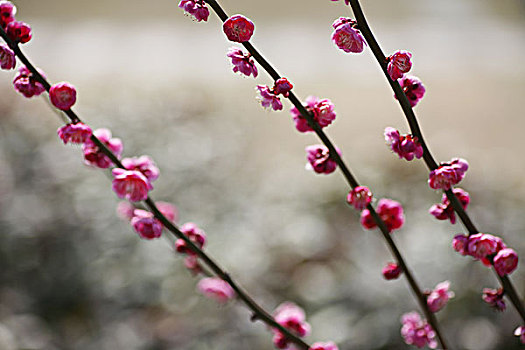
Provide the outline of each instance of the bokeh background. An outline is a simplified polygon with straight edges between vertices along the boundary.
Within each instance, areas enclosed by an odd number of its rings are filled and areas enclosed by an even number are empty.
[[[93,127],[108,127],[125,142],[124,156],[151,154],[162,171],[152,197],[177,204],[182,222],[195,221],[209,234],[208,250],[268,310],[289,299],[304,307],[314,331],[308,341],[334,340],[344,349],[406,349],[399,334],[401,314],[418,308],[404,279],[386,283],[380,270],[392,258],[378,232],[361,229],[357,213],[345,205],[346,185],[340,173],[324,176],[305,171],[305,146],[318,142],[313,135],[297,133],[288,112],[265,112],[255,99],[255,85],[272,83],[263,71],[256,81],[235,75],[225,54],[229,45],[213,13],[208,23],[196,23],[182,13],[175,0],[150,2],[130,0],[49,1],[17,0],[18,18],[32,25],[34,38],[23,49],[52,82],[66,80],[75,84],[79,93],[76,112]],[[183,267],[182,258],[174,254],[169,240],[143,241],[114,213],[118,201],[111,188],[108,174],[83,165],[80,148],[62,145],[55,133],[62,120],[48,105],[47,97],[25,99],[11,88],[14,73],[3,71],[0,82],[0,349],[104,349],[151,350],[272,349],[271,335],[265,325],[249,322],[249,312],[238,303],[219,306],[195,292],[196,279]],[[428,289],[447,279],[457,295],[438,316],[446,336],[455,349],[487,350],[520,348],[512,332],[521,322],[511,306],[505,314],[492,311],[480,298],[482,288],[498,286],[493,272],[451,250],[451,238],[464,228],[434,219],[426,212],[442,195],[427,188],[424,163],[399,160],[385,146],[382,133],[387,125],[408,132],[404,118],[370,52],[352,56],[337,50],[330,40],[333,19],[352,15],[342,2],[297,0],[221,1],[228,13],[243,13],[257,24],[253,43],[295,86],[296,93],[303,99],[311,94],[334,101],[339,116],[327,130],[358,179],[373,189],[375,196],[398,199],[405,207],[406,225],[393,236],[421,284]],[[471,166],[462,185],[473,197],[468,211],[482,231],[498,234],[521,254],[525,254],[524,175],[525,3],[517,0],[362,0],[363,7],[385,53],[404,48],[413,52],[413,73],[423,80],[428,93],[416,109],[430,147],[440,162],[459,156],[468,160]],[[521,295],[525,297],[525,278],[522,263],[511,277]]]

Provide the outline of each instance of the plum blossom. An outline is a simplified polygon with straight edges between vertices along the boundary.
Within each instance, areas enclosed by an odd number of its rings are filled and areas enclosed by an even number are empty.
[[[176,206],[170,203],[161,201],[157,201],[156,205],[158,209],[170,222],[174,223],[178,221],[179,217],[179,215],[178,210]]]
[[[110,167],[113,163],[110,158],[105,155],[91,139],[88,139],[83,145],[83,151],[86,164],[97,167],[102,168],[106,168]],[[101,142],[111,151],[115,154],[119,159],[123,149],[123,145],[121,140],[117,138],[113,138],[110,130],[104,128],[100,128],[93,131],[93,135]]]
[[[199,228],[196,224],[190,222],[183,225],[180,230],[186,237],[199,248],[203,248],[203,247],[206,242],[206,235],[204,231]],[[189,248],[184,240],[179,238],[175,243],[175,247],[176,251],[182,254],[195,255],[195,253]]]
[[[402,268],[396,263],[392,262],[390,262],[383,268],[382,273],[383,277],[387,280],[391,280],[396,279],[399,277],[402,272]]]
[[[512,273],[516,269],[518,262],[518,255],[513,249],[509,248],[504,248],[499,251],[494,258],[493,263],[494,263],[494,267],[497,273],[502,276]]]
[[[182,9],[190,15],[194,17],[196,21],[200,22],[201,21],[207,21],[209,16],[209,11],[204,1],[200,0],[183,0],[179,3],[178,7]]]
[[[424,96],[426,89],[418,77],[408,75],[398,80],[398,81],[410,104],[413,108]]]
[[[16,13],[16,7],[9,1],[0,1],[0,24],[2,28],[6,29],[7,25],[13,21],[14,21],[15,17],[14,16]]]
[[[58,129],[57,133],[59,137],[65,144],[69,143],[82,144],[86,142],[92,136],[92,131],[90,127],[85,124],[81,122],[75,123],[70,123],[63,126]]]
[[[308,113],[313,116],[314,121],[322,128],[323,128],[331,124],[336,117],[335,108],[331,101],[329,99],[325,99],[321,100],[314,96],[310,96],[306,98],[305,103],[306,103],[305,107]],[[305,118],[304,118],[296,107],[292,107],[291,112],[292,116],[295,123],[296,129],[300,132],[308,132],[313,130],[310,126]]]
[[[452,245],[453,249],[462,255],[468,255],[468,243],[469,239],[468,235],[458,234],[453,239]]]
[[[504,245],[501,239],[490,234],[478,233],[469,237],[468,242],[468,246],[467,250],[468,254],[476,259],[482,260],[504,248]]]
[[[317,145],[306,146],[307,158],[308,162],[306,167],[313,170],[317,173],[324,174],[329,174],[335,171],[337,167],[337,163],[330,156],[329,149],[325,146],[321,144]],[[336,150],[339,155],[341,154],[340,150],[337,147]]]
[[[399,50],[387,58],[388,63],[387,67],[387,71],[391,79],[395,81],[403,77],[405,73],[411,70],[412,64],[411,59],[412,55],[410,52],[403,50]]]
[[[450,161],[441,163],[437,169],[430,171],[428,183],[431,188],[436,189],[448,190],[454,185],[458,184],[464,177],[467,170],[469,166],[467,161],[461,158],[454,158]]]
[[[148,156],[144,155],[139,157],[125,158],[121,161],[125,169],[130,170],[135,170],[139,171],[147,178],[149,182],[155,181],[159,176],[159,170],[152,159]]]
[[[220,303],[225,303],[235,297],[235,292],[229,284],[223,280],[219,278],[215,277],[205,278],[201,279],[197,285],[197,289],[203,294],[209,298],[213,299]]]
[[[355,209],[360,210],[365,209],[367,205],[371,203],[372,199],[372,193],[368,187],[364,186],[357,186],[348,193],[347,198],[347,203],[354,206]]]
[[[16,64],[16,60],[14,52],[7,46],[3,44],[0,44],[0,68],[4,70],[10,70],[15,68]]]
[[[317,342],[313,344],[312,345],[309,350],[339,350],[336,344],[332,342]]]
[[[12,21],[7,24],[6,31],[10,39],[16,42],[21,43],[26,43],[30,41],[32,37],[31,27],[26,23],[19,21]]]
[[[506,307],[505,301],[503,300],[504,292],[503,288],[495,289],[488,288],[484,288],[483,291],[482,299],[492,307],[498,311],[505,311]]]
[[[445,281],[438,284],[435,288],[427,297],[427,304],[431,312],[436,312],[440,310],[445,306],[449,299],[454,297],[454,293],[451,291],[449,291],[450,283],[449,281]]]
[[[309,324],[305,320],[305,313],[300,307],[293,303],[289,302],[284,302],[276,308],[273,315],[276,322],[297,336],[302,337],[309,335],[311,328]],[[289,349],[290,342],[278,329],[273,329],[274,334],[273,341],[275,347],[279,349]]]
[[[525,344],[525,327],[523,326],[521,326],[515,329],[514,335],[519,337],[521,343],[524,344]]]
[[[133,218],[135,209],[136,209],[134,205],[127,201],[120,201],[117,206],[116,210],[118,215],[121,219],[129,221]]]
[[[39,95],[45,91],[44,87],[33,75],[25,66],[21,66],[13,82],[15,90],[16,90],[28,98]],[[41,70],[37,69],[40,74],[45,78],[44,74]]]
[[[429,213],[433,215],[436,219],[441,220],[445,220],[449,219],[452,224],[455,224],[456,220],[456,217],[454,209],[447,196],[443,194],[441,204],[435,204],[429,209]],[[470,197],[467,192],[460,188],[454,188],[453,192],[460,202],[463,208],[466,209],[470,201]]]
[[[332,40],[337,47],[345,52],[350,53],[359,53],[363,51],[366,44],[365,40],[360,32],[357,28],[357,23],[353,20],[349,18],[343,17],[339,17],[332,25],[335,30],[332,35]]]
[[[230,47],[227,54],[227,57],[231,58],[233,66],[233,72],[239,72],[247,76],[252,75],[255,79],[258,75],[258,71],[253,58],[250,53],[244,53],[241,49],[234,47]]]
[[[262,106],[265,108],[271,107],[275,111],[284,109],[281,101],[279,97],[267,86],[261,85],[257,85],[256,90],[258,90],[259,94],[258,98],[260,101]]]
[[[112,171],[113,178],[112,185],[113,190],[119,198],[124,198],[133,202],[146,200],[148,196],[148,191],[153,188],[148,180],[140,171],[132,170],[126,170],[119,168],[114,168]]]
[[[185,267],[194,275],[197,275],[202,272],[202,268],[198,261],[198,259],[196,255],[189,255],[185,257],[184,262]]]
[[[52,86],[49,91],[49,95],[51,103],[57,108],[63,110],[68,110],[75,104],[76,100],[76,90],[74,86],[66,82],[62,82]]]
[[[254,25],[252,21],[242,15],[237,14],[228,18],[223,25],[223,30],[227,37],[231,41],[238,42],[242,43],[243,42],[249,41],[254,31]]]
[[[149,240],[160,237],[162,233],[162,229],[163,227],[160,221],[154,217],[153,213],[140,209],[135,209],[133,213],[133,217],[131,219],[131,224],[136,232],[138,233],[141,238]]]
[[[376,209],[377,213],[385,224],[390,233],[391,232],[396,229],[399,229],[403,224],[405,219],[402,206],[399,202],[389,199],[384,198],[379,200],[378,204]],[[369,229],[375,228],[377,225],[368,209],[364,209],[361,213],[361,223],[364,228]]]
[[[391,127],[387,127],[384,132],[385,140],[390,149],[399,156],[400,159],[405,158],[408,162],[416,158],[421,158],[423,154],[423,148],[419,141],[417,137],[413,136],[410,134],[404,135],[400,135],[399,131]]]
[[[289,92],[293,89],[293,85],[288,81],[288,79],[283,77],[276,80],[273,89],[272,89],[274,94],[277,95],[281,94],[285,97],[289,97]]]
[[[430,325],[428,324],[426,320],[421,319],[421,316],[416,312],[411,312],[403,315],[401,319],[402,324],[401,333],[403,337],[406,344],[413,345],[419,348],[426,346],[434,350],[438,345],[435,339],[436,334]]]

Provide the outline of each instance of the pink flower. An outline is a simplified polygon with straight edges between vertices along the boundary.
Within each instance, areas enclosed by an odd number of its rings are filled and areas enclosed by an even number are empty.
[[[503,243],[500,238],[494,236],[489,234],[480,233],[469,236],[468,242],[468,246],[467,250],[468,254],[477,259],[481,260],[487,257],[496,253],[504,247]]]
[[[196,224],[190,222],[183,225],[180,229],[181,232],[190,239],[190,241],[194,243],[197,247],[202,249],[206,241],[206,235],[204,231],[199,228]],[[195,253],[187,246],[186,242],[182,239],[177,239],[175,245],[176,251],[182,254],[195,255]]]
[[[399,50],[393,53],[390,57],[386,58],[388,59],[387,71],[392,80],[396,81],[396,80],[401,78],[411,69],[412,65],[411,59],[412,55],[410,52],[403,50]]]
[[[220,278],[213,277],[211,278],[204,278],[200,280],[197,286],[198,290],[207,297],[215,300],[220,303],[225,303],[231,299],[235,298],[235,292],[229,284]]]
[[[285,302],[277,307],[273,315],[276,322],[287,329],[298,337],[305,337],[310,333],[311,329],[309,324],[305,320],[305,313],[300,307],[293,303],[289,302]],[[280,349],[288,349],[290,341],[277,329],[273,329],[274,335],[273,340],[274,346]]]
[[[289,92],[293,89],[293,85],[286,79],[288,78],[279,78],[275,83],[273,89],[273,93],[276,95],[282,94],[285,98],[289,96]]]
[[[194,275],[197,275],[202,272],[202,268],[199,263],[196,255],[189,255],[185,257],[184,262],[185,267]]]
[[[309,350],[339,350],[336,344],[332,342],[317,342],[313,344],[312,345]]]
[[[198,22],[203,21],[207,21],[209,15],[209,11],[204,1],[200,0],[183,0],[179,3],[178,7],[182,9],[195,18]]]
[[[116,210],[118,215],[121,219],[129,221],[130,220],[134,217],[134,212],[136,209],[134,205],[133,205],[127,201],[120,201],[117,206]]]
[[[63,82],[56,84],[51,87],[49,93],[50,100],[53,105],[59,109],[64,110],[68,110],[75,104],[76,100],[76,90],[74,86],[66,82]]]
[[[445,306],[449,299],[454,297],[454,293],[451,291],[449,291],[450,281],[445,281],[438,284],[432,292],[428,295],[427,299],[427,303],[429,308],[431,312],[436,312],[440,310]]]
[[[16,65],[16,60],[14,52],[8,47],[6,45],[0,44],[0,68],[4,70],[7,70],[14,69]]]
[[[348,193],[347,198],[347,203],[354,206],[355,209],[360,210],[365,209],[367,205],[371,203],[372,199],[372,193],[368,187],[364,186],[357,186]]]
[[[357,28],[357,23],[353,20],[349,18],[341,17],[335,21],[332,26],[333,26],[335,30],[332,35],[332,40],[336,45],[337,47],[345,52],[359,53],[363,51],[366,43],[362,35]]]
[[[0,25],[5,29],[10,22],[14,21],[14,16],[16,13],[16,7],[9,1],[0,1]]]
[[[44,86],[38,81],[35,78],[29,70],[25,66],[21,66],[13,82],[15,90],[21,93],[28,98],[39,95],[45,91]],[[45,78],[45,76],[42,71],[38,69],[39,73]]]
[[[513,249],[509,248],[501,249],[494,258],[494,267],[497,273],[502,276],[512,273],[516,269],[518,262],[518,255]]]
[[[398,81],[403,91],[407,97],[410,104],[413,108],[424,96],[426,90],[421,81],[417,77],[413,76],[408,76],[408,75],[403,78],[399,79]]]
[[[160,221],[155,218],[153,214],[147,211],[140,209],[135,209],[133,215],[134,215],[131,220],[131,224],[135,230],[141,238],[150,240],[151,239],[158,238],[161,236],[163,227]]]
[[[279,97],[267,86],[261,85],[257,85],[256,90],[258,90],[260,95],[258,98],[260,100],[261,104],[264,108],[267,108],[271,106],[272,109],[276,111],[278,110],[282,110],[283,106],[281,101]]]
[[[133,202],[146,200],[148,196],[148,191],[153,188],[148,180],[141,172],[133,170],[126,170],[119,168],[113,168],[112,173],[114,178],[112,182],[112,188],[119,198],[124,198]]]
[[[317,122],[320,127],[323,128],[331,124],[336,117],[335,108],[331,101],[328,99],[319,100],[316,96],[310,96],[306,98],[306,103],[305,107],[308,113],[312,115],[315,122]],[[301,114],[296,107],[292,107],[291,112],[292,116],[295,123],[296,129],[300,132],[304,132],[313,131],[305,118]]]
[[[427,322],[426,320],[422,320],[420,316],[417,312],[411,312],[403,315],[401,321],[403,325],[401,330],[401,334],[403,337],[406,344],[413,345],[419,348],[421,348],[427,345],[429,348],[434,349],[437,347],[437,342],[435,339],[436,334],[432,328]]]
[[[445,194],[443,194],[441,204],[434,204],[429,210],[430,214],[434,215],[438,220],[445,220],[449,219],[452,224],[455,224],[456,220],[455,212],[453,207]],[[460,202],[463,208],[466,209],[470,201],[470,198],[468,193],[460,188],[454,188],[453,192]]]
[[[228,52],[227,57],[231,58],[233,66],[233,72],[239,72],[247,76],[253,75],[255,79],[258,75],[258,71],[253,58],[250,53],[244,53],[241,49],[234,47],[230,47]]]
[[[160,212],[171,222],[177,222],[179,218],[179,216],[177,208],[173,204],[166,202],[158,201],[160,202],[156,202],[157,207]]]
[[[249,41],[254,31],[254,25],[252,21],[245,17],[241,15],[234,15],[229,18],[224,22],[223,26],[223,30],[227,37],[231,41],[238,42],[242,43],[243,42]]]
[[[376,210],[378,214],[390,232],[401,227],[404,222],[404,216],[403,209],[400,203],[396,201],[389,199],[384,198],[379,200]],[[368,209],[364,209],[361,213],[361,224],[367,229],[375,228],[377,225]]]
[[[320,145],[315,145],[307,146],[305,150],[306,150],[307,154],[307,159],[309,163],[307,163],[307,169],[313,169],[316,173],[325,174],[329,174],[335,171],[337,164],[330,156],[329,150],[326,146],[318,144]],[[339,155],[341,154],[340,150],[337,147],[336,150]]]
[[[496,289],[484,288],[483,291],[482,299],[492,307],[498,311],[505,311],[506,307],[505,302],[503,298],[504,294],[504,292],[503,288]]]
[[[389,262],[383,269],[382,272],[383,276],[386,280],[390,280],[397,279],[400,275],[402,273],[402,269],[398,264],[393,262]]]
[[[101,168],[108,168],[113,164],[111,160],[103,153],[99,149],[90,138],[83,145],[83,151],[86,164],[93,166]],[[104,128],[96,129],[92,134],[119,158],[122,152],[123,148],[121,140],[117,138],[113,138],[110,130]]]
[[[387,127],[384,133],[386,142],[390,149],[398,155],[400,159],[404,157],[407,161],[411,161],[414,157],[421,158],[423,154],[423,149],[417,138],[409,134],[405,135],[400,135],[399,131],[391,127]]]
[[[7,34],[11,40],[20,43],[26,43],[30,41],[32,37],[31,28],[28,24],[20,21],[12,21],[7,25],[6,30]]]
[[[468,244],[469,238],[467,235],[459,234],[454,237],[452,244],[453,249],[462,255],[468,255]]]
[[[91,138],[92,132],[91,128],[82,122],[78,122],[73,124],[74,123],[67,124],[61,127],[56,131],[60,139],[67,145],[68,142],[78,144],[82,144],[86,142]]]
[[[521,326],[515,329],[514,335],[520,337],[520,342],[523,344],[525,344],[525,327]]]
[[[159,170],[156,166],[152,159],[148,156],[142,156],[140,157],[124,158],[121,162],[125,169],[130,170],[135,170],[139,171],[147,178],[149,182],[155,181],[159,176]]]
[[[469,167],[467,161],[463,159],[459,158],[454,158],[449,162],[441,163],[438,168],[430,172],[428,182],[430,187],[434,189],[438,189],[449,190],[452,186],[457,184],[464,178],[465,174]]]

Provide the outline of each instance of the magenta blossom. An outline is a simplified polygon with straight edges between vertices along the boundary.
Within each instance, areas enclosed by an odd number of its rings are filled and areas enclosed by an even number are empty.
[[[0,1],[0,24],[4,30],[6,29],[7,25],[13,21],[14,21],[15,17],[14,16],[16,13],[16,7],[9,1]]]
[[[391,280],[396,279],[399,277],[402,272],[402,268],[396,263],[392,262],[390,262],[383,268],[382,273],[383,277],[387,280]]]
[[[329,99],[325,99],[321,100],[314,96],[310,96],[306,98],[306,103],[305,107],[307,111],[312,115],[315,122],[317,122],[320,127],[323,128],[331,124],[336,117],[335,108],[331,101]],[[310,126],[305,118],[301,114],[296,107],[292,107],[291,112],[292,116],[295,123],[296,129],[300,132],[308,132],[313,130]]]
[[[395,81],[403,77],[405,73],[411,70],[412,64],[411,59],[412,55],[410,52],[403,50],[399,50],[387,58],[388,63],[387,67],[387,71],[391,79]]]
[[[524,344],[525,344],[525,327],[521,326],[515,329],[514,335],[519,337],[521,343]]]
[[[2,44],[0,44],[0,68],[4,70],[10,70],[15,68],[16,64],[16,60],[14,52],[7,46]]]
[[[244,53],[241,49],[234,47],[230,47],[226,56],[232,59],[233,69],[234,73],[239,72],[247,76],[253,75],[255,79],[258,75],[258,71],[253,58],[250,53]]]
[[[281,94],[285,97],[289,97],[289,92],[293,89],[293,85],[286,79],[288,78],[281,78],[277,80],[276,81],[272,90],[275,95],[277,95]]]
[[[190,241],[196,245],[197,247],[202,249],[206,241],[206,235],[204,231],[199,228],[196,224],[190,222],[183,225],[180,230],[184,235],[188,237]],[[176,251],[182,254],[195,255],[195,252],[191,250],[183,239],[177,239],[175,246]]]
[[[454,185],[458,184],[464,177],[467,170],[469,166],[467,161],[463,159],[459,158],[454,158],[449,162],[445,162],[440,164],[438,168],[430,172],[428,182],[430,187],[434,189],[439,189],[448,190]]]
[[[325,174],[329,174],[335,171],[337,164],[330,156],[330,153],[327,147],[319,144],[320,145],[312,145],[306,147],[307,157],[308,162],[306,168],[314,170],[316,173]],[[340,149],[336,148],[337,154],[341,155]]]
[[[312,345],[309,350],[339,350],[336,344],[332,342],[317,342],[313,344]]]
[[[435,288],[427,297],[427,304],[431,312],[436,312],[442,309],[446,305],[450,298],[454,298],[454,293],[451,291],[449,291],[450,281],[445,281],[438,284]]]
[[[76,100],[76,90],[74,86],[66,82],[63,82],[56,84],[51,87],[49,93],[50,100],[53,105],[57,108],[63,110],[68,110],[75,104]]]
[[[518,255],[512,248],[506,248],[499,251],[494,258],[494,267],[497,273],[502,276],[512,273],[516,269],[518,262]]]
[[[16,90],[28,98],[39,95],[45,91],[44,87],[33,75],[25,66],[21,66],[13,82],[15,90]],[[38,69],[38,72],[45,78],[44,73]]]
[[[229,18],[224,22],[223,26],[223,30],[229,40],[240,43],[249,41],[254,31],[254,25],[252,21],[245,17],[241,15],[234,15]]]
[[[503,300],[504,292],[503,288],[496,289],[484,288],[483,291],[482,299],[497,311],[505,311],[506,307],[505,301]]]
[[[276,322],[287,329],[295,335],[299,337],[304,337],[310,334],[311,328],[309,324],[305,320],[305,313],[300,307],[293,303],[289,302],[285,302],[277,307],[273,315]],[[288,338],[277,329],[273,329],[274,334],[273,341],[275,347],[279,349],[288,349],[290,342]]]
[[[413,108],[424,96],[426,89],[418,77],[408,75],[398,80],[398,81],[410,104]]]
[[[444,193],[442,197],[442,202],[439,204],[435,204],[429,209],[429,213],[436,217],[436,219],[441,220],[445,220],[449,219],[452,224],[455,224],[456,218],[454,209],[447,196]],[[460,202],[463,208],[466,209],[470,201],[470,197],[467,192],[460,188],[454,188],[453,192]]]
[[[403,158],[409,161],[413,160],[415,156],[415,158],[421,158],[423,154],[423,148],[418,139],[418,138],[409,134],[405,135],[400,135],[399,131],[391,127],[387,127],[384,132],[385,140],[390,149],[399,156],[400,159]]]
[[[131,220],[131,224],[135,230],[141,238],[150,240],[151,239],[158,238],[161,236],[163,227],[159,220],[156,219],[153,214],[147,211],[140,209],[136,209],[133,213],[134,216]]]
[[[258,90],[259,94],[258,98],[260,101],[262,106],[265,108],[271,107],[272,109],[276,111],[278,110],[282,110],[283,106],[281,101],[279,97],[267,86],[261,85],[257,85],[256,90]]]
[[[396,201],[389,199],[384,198],[379,200],[376,210],[378,214],[382,220],[385,224],[390,233],[394,230],[401,228],[404,222],[404,216],[403,209],[400,203]],[[368,209],[364,209],[361,213],[361,223],[364,228],[369,229],[375,228],[377,225]]]
[[[86,164],[93,166],[101,168],[108,168],[113,164],[111,160],[103,153],[99,149],[91,139],[88,139],[83,145],[83,151]],[[110,130],[104,128],[96,129],[93,133],[93,135],[118,157],[119,159],[123,149],[123,145],[120,139],[116,138],[112,138],[112,135]]]
[[[78,144],[82,144],[88,141],[92,135],[92,131],[90,127],[85,124],[81,122],[71,123],[61,127],[56,131],[60,139],[67,145],[68,142]]]
[[[368,187],[364,186],[357,186],[348,193],[347,198],[347,203],[354,206],[355,209],[359,210],[363,210],[367,205],[371,203],[372,199],[372,193]]]
[[[468,244],[469,238],[467,235],[459,234],[454,237],[452,244],[453,249],[462,255],[468,255]]]
[[[148,191],[153,188],[148,180],[141,172],[134,170],[126,170],[119,168],[114,168],[112,171],[113,178],[112,185],[113,190],[119,198],[124,198],[133,202],[146,200],[148,196]]]
[[[468,242],[468,246],[467,250],[468,254],[476,259],[482,260],[487,258],[489,256],[496,254],[497,252],[505,247],[501,239],[490,234],[478,233],[469,237]]]
[[[155,181],[159,176],[159,170],[152,159],[148,156],[142,156],[138,157],[126,158],[122,159],[122,164],[126,170],[135,170],[139,171],[147,178],[149,182]]]
[[[203,294],[209,298],[213,299],[220,303],[225,303],[235,297],[235,292],[232,288],[228,283],[221,279],[216,277],[206,278],[201,279],[197,285],[197,289]]]
[[[353,20],[349,18],[341,17],[335,21],[332,26],[333,26],[335,30],[332,35],[332,40],[337,47],[345,52],[350,53],[359,53],[363,51],[366,44],[365,40],[360,32],[357,28],[357,23]]]
[[[19,21],[13,21],[7,24],[6,30],[7,34],[10,38],[12,40],[19,43],[26,43],[30,41],[32,37],[31,27],[27,24],[23,22]]]
[[[403,315],[401,321],[403,325],[401,330],[401,334],[403,337],[406,344],[413,345],[419,348],[426,346],[434,350],[437,346],[437,342],[435,339],[436,334],[432,328],[427,322],[426,320],[422,320],[420,315],[416,312],[411,312]]]
[[[207,21],[209,16],[209,11],[204,1],[200,0],[183,0],[179,3],[178,7],[182,9],[190,15],[194,17],[196,21],[200,22],[201,21]]]

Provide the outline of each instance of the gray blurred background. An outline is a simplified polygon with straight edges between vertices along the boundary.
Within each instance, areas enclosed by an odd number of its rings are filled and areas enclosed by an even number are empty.
[[[399,335],[401,314],[418,308],[403,278],[388,283],[382,279],[381,268],[392,258],[378,232],[361,229],[357,213],[344,204],[347,188],[340,173],[324,176],[305,171],[305,146],[318,142],[313,135],[297,133],[288,112],[266,112],[256,102],[254,85],[272,83],[263,70],[256,81],[235,75],[225,54],[229,45],[214,14],[207,23],[195,23],[177,7],[178,1],[109,1],[17,0],[18,18],[33,25],[33,39],[23,49],[52,82],[71,81],[79,92],[76,112],[93,127],[108,127],[125,142],[124,156],[148,154],[155,159],[162,172],[152,194],[155,199],[173,202],[180,210],[181,222],[196,221],[209,235],[208,251],[270,311],[284,300],[293,300],[305,308],[314,332],[308,341],[333,340],[343,349],[407,349]],[[221,307],[195,292],[196,279],[187,272],[167,240],[143,241],[114,213],[117,202],[106,173],[83,166],[80,148],[62,145],[54,131],[62,124],[43,97],[27,100],[12,89],[13,72],[0,73],[0,349],[103,349],[152,350],[271,349],[271,335],[262,323],[250,324],[248,311],[236,302]],[[301,99],[311,94],[334,101],[339,118],[326,130],[339,147],[359,181],[371,187],[377,198],[389,196],[405,206],[406,224],[393,235],[420,283],[428,290],[447,278],[457,295],[438,316],[446,336],[455,349],[512,349],[520,347],[512,332],[521,323],[512,306],[505,314],[492,311],[480,298],[482,288],[498,286],[494,274],[482,265],[451,251],[451,238],[464,228],[433,219],[426,210],[442,196],[427,187],[424,163],[399,160],[385,146],[382,134],[387,125],[408,132],[404,118],[369,50],[360,55],[343,54],[330,41],[333,19],[352,15],[342,2],[293,0],[221,1],[228,14],[243,13],[257,24],[253,42],[294,86]],[[428,93],[416,109],[430,147],[440,162],[459,156],[468,160],[471,166],[462,185],[473,197],[469,212],[481,230],[499,235],[520,253],[525,254],[524,175],[525,7],[523,0],[451,0],[369,0],[362,3],[372,27],[386,53],[405,48],[413,53],[413,72],[425,83]],[[520,294],[525,297],[525,280],[521,264],[512,277]]]

